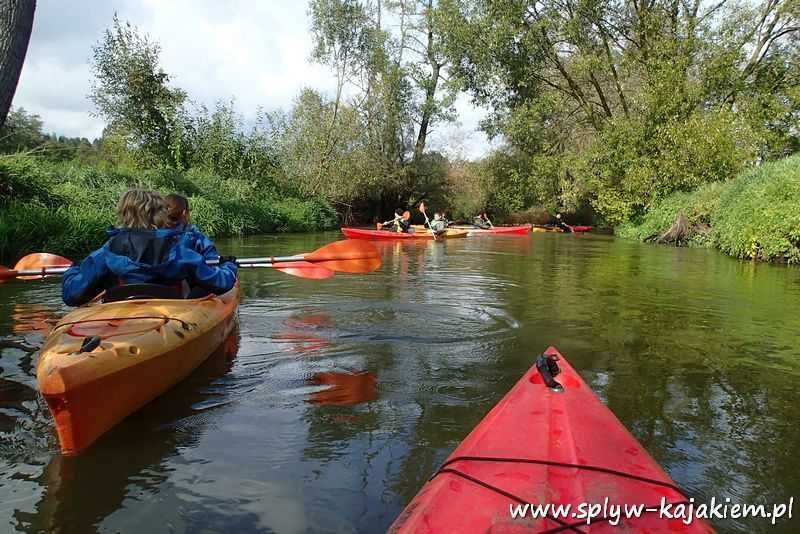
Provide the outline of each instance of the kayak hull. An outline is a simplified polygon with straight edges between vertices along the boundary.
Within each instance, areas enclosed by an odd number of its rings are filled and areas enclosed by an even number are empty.
[[[342,228],[341,231],[347,238],[354,239],[370,239],[393,240],[415,240],[424,239],[433,240],[434,236],[430,231],[424,230],[417,230],[413,233],[392,232],[392,231],[368,229],[356,228]],[[463,238],[467,237],[468,232],[461,230],[452,230],[448,229],[442,234],[437,234],[436,239],[444,239]]]
[[[531,226],[529,225],[524,225],[520,226],[496,227],[489,229],[483,229],[466,226],[457,226],[451,227],[455,229],[468,231],[469,236],[480,236],[503,235],[526,235],[530,232]]]
[[[660,519],[657,514],[645,513],[639,518],[621,518],[617,527],[596,516],[588,526],[578,518],[511,518],[510,505],[529,503],[533,504],[570,505],[574,513],[582,503],[637,504],[658,507],[662,497],[674,503],[686,500],[664,472],[558,352],[553,346],[545,353],[559,357],[561,372],[556,378],[565,388],[560,392],[549,389],[534,365],[460,444],[437,473],[430,479],[399,516],[389,530],[394,533],[443,532],[475,533],[496,532],[510,533],[539,532],[573,525],[581,532],[713,532],[706,523],[698,520],[688,525],[677,519]],[[615,474],[596,471],[591,466],[614,470]],[[650,482],[628,478],[624,474],[647,478]]]
[[[95,303],[74,310],[57,323],[44,342],[37,366],[37,383],[53,417],[62,453],[66,455],[78,454],[129,415],[176,385],[208,358],[233,330],[239,298],[239,283],[224,295],[187,300],[136,300],[108,303]],[[88,352],[80,352],[84,339],[94,336],[100,338],[99,346]]]
[[[560,228],[549,226],[531,226],[531,231],[535,233],[544,233],[548,232],[559,233],[565,232]],[[593,230],[593,226],[587,226],[577,225],[570,227],[573,233],[581,233],[590,232]]]

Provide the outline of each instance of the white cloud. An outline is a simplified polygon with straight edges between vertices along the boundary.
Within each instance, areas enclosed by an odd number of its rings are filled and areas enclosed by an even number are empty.
[[[312,47],[306,1],[158,0],[94,0],[82,2],[63,2],[59,0],[42,0],[38,3],[31,42],[14,103],[40,115],[47,131],[93,138],[100,135],[104,122],[90,115],[91,105],[86,96],[90,90],[91,76],[88,62],[92,47],[110,24],[114,13],[138,27],[161,45],[163,69],[171,75],[172,83],[186,90],[193,101],[210,106],[219,100],[235,100],[238,110],[251,119],[259,106],[268,110],[287,109],[303,87],[312,87],[332,95],[335,87],[333,75],[328,68],[309,62]],[[484,135],[474,131],[483,113],[470,105],[466,97],[461,97],[457,106],[460,116],[461,127],[442,127],[431,135],[431,145],[442,149],[455,128],[468,132],[463,150],[467,156],[477,157],[489,149]]]

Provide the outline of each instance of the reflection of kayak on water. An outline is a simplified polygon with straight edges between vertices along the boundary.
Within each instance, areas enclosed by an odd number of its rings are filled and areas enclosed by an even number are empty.
[[[316,372],[310,379],[311,384],[328,386],[328,388],[312,393],[307,402],[314,404],[325,405],[350,406],[374,400],[378,398],[376,375],[369,371],[353,372],[331,372]]]
[[[341,231],[347,238],[354,239],[385,239],[402,240],[425,239],[434,239],[433,234],[428,230],[424,229],[411,233],[397,232],[382,230],[355,228],[342,228]],[[467,237],[468,232],[463,230],[451,230],[449,229],[444,232],[436,235],[436,239],[443,239],[462,238]]]
[[[461,443],[406,507],[389,530],[394,533],[434,532],[482,533],[487,532],[713,532],[707,524],[698,519],[686,526],[681,518],[663,519],[657,513],[662,501],[673,504],[687,503],[688,499],[554,347],[550,347]],[[610,524],[611,516],[602,519],[599,512],[589,521],[579,516],[555,517],[551,511],[543,516],[528,515],[523,518],[512,519],[509,506],[534,503],[569,506],[576,512],[583,503],[601,505],[605,498],[612,505],[642,505],[648,508],[638,517],[626,518],[623,513],[617,526]]]
[[[218,348],[186,379],[165,395],[151,403],[103,436],[99,444],[76,456],[66,456],[55,453],[36,481],[43,491],[32,511],[15,510],[16,529],[32,532],[92,532],[109,530],[98,525],[124,507],[124,501],[142,491],[151,491],[169,477],[174,470],[170,463],[180,450],[189,448],[202,439],[214,417],[213,412],[227,403],[229,394],[224,387],[211,386],[230,372],[239,348],[239,334],[236,328]],[[154,506],[158,500],[153,499],[143,505]],[[87,498],[87,488],[92,488],[91,498]]]

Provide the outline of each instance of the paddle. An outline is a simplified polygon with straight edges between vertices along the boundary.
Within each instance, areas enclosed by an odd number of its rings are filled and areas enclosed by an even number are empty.
[[[55,255],[41,253],[43,254],[31,254],[22,258],[12,271],[0,265],[0,283],[12,278],[23,280],[41,279],[47,276],[53,276],[62,275],[70,266],[69,260]],[[272,268],[290,275],[308,279],[326,279],[335,275],[334,271],[326,268],[317,266],[313,263],[300,261],[275,264],[265,262],[241,263],[237,262],[238,267],[261,267]],[[67,263],[57,260],[53,263],[49,263],[48,259],[36,258],[40,256],[49,256],[53,258],[59,258]],[[24,266],[19,265],[24,259]],[[218,264],[215,259],[212,264]]]
[[[351,240],[342,240],[322,247],[312,252],[292,256],[249,258],[238,259],[236,264],[242,267],[261,267],[272,268],[291,275],[311,279],[324,279],[332,277],[335,271],[351,273],[366,273],[379,269],[381,262],[377,249],[371,244],[367,242]],[[73,264],[67,258],[47,253],[35,253],[23,257],[11,270],[0,265],[0,283],[6,279],[19,278],[24,280],[35,279],[62,274]],[[208,260],[207,264],[214,265],[219,264],[218,260]]]
[[[425,208],[424,202],[421,202],[419,206],[419,210],[423,215],[425,219],[426,224],[428,227],[433,236],[433,240],[437,240],[436,232],[431,227],[429,219],[426,213]]]

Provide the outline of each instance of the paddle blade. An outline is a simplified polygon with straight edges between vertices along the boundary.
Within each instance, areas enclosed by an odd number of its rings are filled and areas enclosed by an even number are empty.
[[[32,253],[21,258],[14,266],[14,271],[29,270],[40,270],[52,267],[68,267],[72,265],[71,260],[58,255],[47,253]],[[44,277],[39,275],[37,276],[20,276],[19,279],[25,280],[40,279]]]
[[[425,206],[424,202],[421,202],[418,209],[419,209],[420,212],[424,214],[426,213],[425,210]]]
[[[378,251],[373,245],[366,241],[356,240],[342,240],[324,246],[314,252],[303,254],[305,262],[312,262],[321,267],[335,271],[354,273],[365,273],[374,271],[381,266],[381,262]]]
[[[335,273],[331,270],[312,263],[299,261],[297,262],[289,262],[273,264],[272,266],[274,269],[296,277],[318,280],[327,279],[333,277]]]

